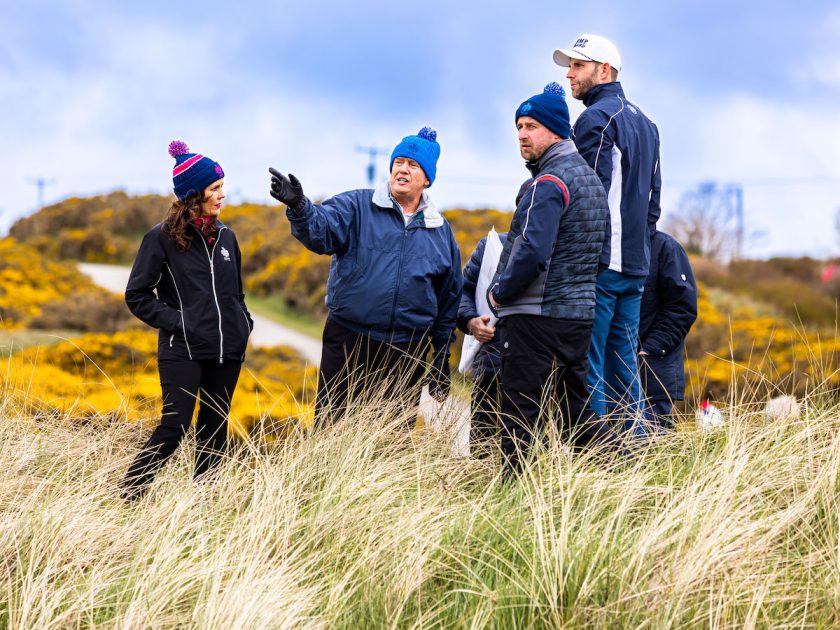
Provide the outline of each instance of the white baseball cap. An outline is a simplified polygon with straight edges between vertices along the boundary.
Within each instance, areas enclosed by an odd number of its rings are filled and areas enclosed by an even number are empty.
[[[556,64],[565,67],[570,67],[570,59],[575,59],[600,63],[608,63],[617,71],[621,71],[621,58],[617,47],[609,40],[602,36],[591,34],[581,34],[577,39],[571,49],[559,49],[554,51],[553,58]]]

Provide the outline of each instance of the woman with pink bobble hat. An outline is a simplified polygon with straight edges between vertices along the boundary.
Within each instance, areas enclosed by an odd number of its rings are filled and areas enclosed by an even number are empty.
[[[163,220],[145,235],[132,268],[125,294],[126,303],[133,314],[147,324],[159,330],[158,363],[162,393],[162,420],[130,466],[123,485],[123,497],[129,501],[139,498],[149,486],[158,470],[174,452],[189,429],[197,400],[195,478],[207,476],[218,466],[226,449],[229,411],[253,323],[244,301],[240,252],[235,234],[218,219],[224,198],[224,172],[218,163],[198,153],[191,153],[184,142],[172,141],[168,151],[175,160],[173,175],[174,192],[176,197]]]

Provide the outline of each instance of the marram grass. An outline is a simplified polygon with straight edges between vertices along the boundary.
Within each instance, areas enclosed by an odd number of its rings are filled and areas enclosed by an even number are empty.
[[[706,434],[689,429],[657,440],[633,462],[617,464],[586,455],[574,455],[553,439],[518,479],[505,479],[494,462],[451,458],[445,438],[419,430],[407,435],[386,404],[362,410],[329,431],[299,434],[263,447],[239,443],[214,482],[194,485],[189,475],[193,452],[189,440],[162,471],[146,498],[129,507],[118,499],[117,485],[148,430],[135,423],[73,424],[67,417],[37,422],[0,402],[0,627],[25,628],[83,627],[314,628],[425,627],[503,628],[838,627],[840,611],[840,408],[804,403],[802,417],[766,424],[762,416],[729,407],[726,428]]]

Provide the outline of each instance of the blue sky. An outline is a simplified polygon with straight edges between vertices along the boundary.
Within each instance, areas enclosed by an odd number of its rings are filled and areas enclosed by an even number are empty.
[[[519,103],[554,79],[567,87],[564,72],[550,59],[553,49],[570,45],[581,31],[608,35],[620,47],[625,67],[620,77],[628,96],[658,124],[662,142],[663,216],[676,210],[681,193],[706,180],[743,184],[747,231],[760,234],[746,244],[749,255],[797,254],[830,255],[840,250],[833,219],[840,205],[840,164],[833,151],[840,137],[840,7],[828,1],[740,3],[719,1],[610,3],[510,2],[182,2],[105,3],[71,0],[55,2],[0,0],[3,18],[0,28],[0,170],[4,183],[0,206],[0,230],[36,207],[36,192],[30,178],[47,177],[46,201],[124,188],[131,192],[169,192],[172,161],[165,152],[170,139],[179,138],[224,165],[230,200],[268,201],[268,165],[297,174],[309,196],[322,197],[365,185],[367,156],[355,150],[361,144],[389,149],[403,136],[427,124],[438,130],[442,154],[432,195],[442,207],[513,207],[513,197],[526,173],[517,150],[513,114]],[[582,105],[570,103],[573,120]],[[383,177],[387,159],[377,162]]]

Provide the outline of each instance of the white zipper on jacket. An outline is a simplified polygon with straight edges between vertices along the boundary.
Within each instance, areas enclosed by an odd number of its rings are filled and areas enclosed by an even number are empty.
[[[184,308],[174,275],[168,264],[166,266],[172,279],[173,285],[175,289],[179,302],[182,327],[186,348],[187,346],[188,356],[191,361],[192,359],[191,352],[187,338],[186,326],[183,312]],[[172,344],[170,339],[170,348]]]
[[[202,233],[201,240],[207,253],[210,265],[211,277],[211,282],[214,299],[217,310],[219,322],[220,342],[220,348],[219,363],[223,364],[223,343],[222,320],[221,312],[216,291],[215,282],[214,256],[215,248],[221,239],[221,234],[225,227],[220,227],[217,237],[213,245],[212,250],[208,249],[206,241]]]

